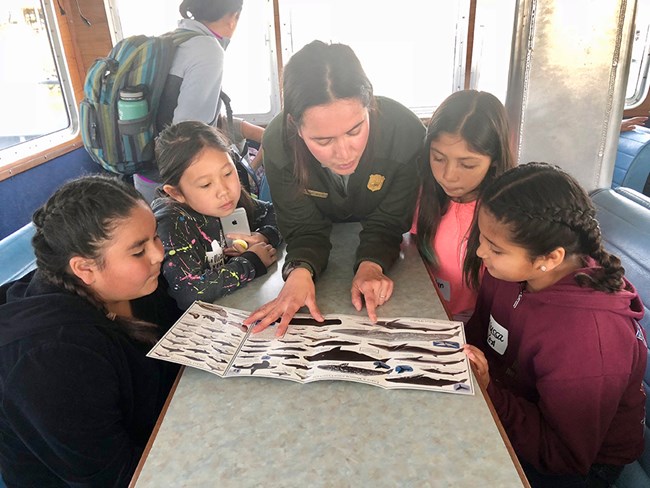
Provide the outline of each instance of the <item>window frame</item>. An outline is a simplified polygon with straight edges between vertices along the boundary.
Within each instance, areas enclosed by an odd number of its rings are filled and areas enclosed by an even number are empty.
[[[648,77],[650,65],[650,25],[648,25],[646,30],[640,66],[634,92],[631,97],[626,97],[624,104],[624,109],[627,110],[635,109],[644,103],[648,95],[650,85],[648,83]],[[628,73],[629,76],[632,73]]]
[[[75,83],[72,76],[62,36],[61,27],[55,5],[51,0],[39,0],[42,8],[45,19],[48,36],[61,86],[62,94],[70,123],[66,128],[0,150],[0,181],[39,165],[68,152],[82,146],[80,139],[78,106],[75,94]]]

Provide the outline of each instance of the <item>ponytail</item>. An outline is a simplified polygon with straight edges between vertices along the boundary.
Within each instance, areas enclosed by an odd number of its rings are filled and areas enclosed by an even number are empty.
[[[182,17],[186,19],[193,19],[202,22],[215,22],[229,14],[241,12],[243,5],[243,0],[183,0],[179,7],[179,12]]]

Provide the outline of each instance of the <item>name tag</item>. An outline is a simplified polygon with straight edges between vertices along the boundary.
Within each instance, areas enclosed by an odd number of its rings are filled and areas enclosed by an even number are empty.
[[[326,198],[328,197],[328,193],[314,190],[307,189],[303,192],[306,194],[317,198]]]
[[[449,302],[450,300],[450,285],[448,281],[442,280],[438,278],[435,278],[435,280],[441,295],[445,301]]]
[[[508,343],[508,330],[502,326],[490,314],[490,319],[487,338],[487,342],[490,347],[495,350],[498,354],[503,355],[507,349]]]
[[[213,240],[211,244],[212,251],[206,252],[206,258],[209,265],[213,270],[223,265],[224,260],[223,251],[218,241]]]

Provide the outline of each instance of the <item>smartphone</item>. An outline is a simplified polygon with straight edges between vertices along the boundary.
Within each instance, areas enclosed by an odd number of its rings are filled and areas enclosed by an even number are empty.
[[[234,209],[233,213],[225,217],[220,218],[224,235],[237,233],[238,234],[251,235],[251,233],[245,209],[241,207]],[[226,242],[228,247],[232,247],[232,239],[226,237]]]

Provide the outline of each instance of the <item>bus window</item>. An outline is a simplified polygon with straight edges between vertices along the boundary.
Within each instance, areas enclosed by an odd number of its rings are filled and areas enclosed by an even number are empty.
[[[464,88],[470,0],[454,0],[433,3],[429,0],[406,0],[402,6],[390,0],[278,0],[283,63],[287,62],[292,54],[314,39],[349,44],[355,51],[374,86],[375,93],[397,99],[423,117],[428,117],[442,100],[453,92]],[[242,16],[227,52],[223,88],[233,100],[233,110],[247,119],[260,124],[266,123],[279,110],[280,102],[273,19],[273,2],[269,0],[246,0],[244,4]],[[477,3],[477,19],[480,23],[475,35],[471,87],[491,91],[505,102],[515,0],[485,0]],[[107,0],[113,9],[114,33],[116,40],[135,34],[157,35],[174,28],[179,17],[178,6],[181,0]]]
[[[0,165],[5,165],[71,139],[78,127],[76,106],[63,56],[62,46],[51,2],[35,0],[7,0],[0,6],[0,104],[3,116],[0,120]]]
[[[635,29],[626,95],[625,105],[625,109],[631,109],[636,107],[642,103],[646,97],[648,92],[648,74],[650,51],[650,2],[641,0],[637,4],[635,23]]]
[[[478,90],[487,91],[493,94],[505,105],[512,41],[516,0],[481,0],[477,2],[475,23],[470,87]]]
[[[470,2],[466,0],[435,2],[428,0],[406,0],[400,4],[390,0],[311,0],[280,0],[280,18],[282,25],[282,47],[285,62],[291,55],[313,39],[349,44],[354,49],[373,84],[376,94],[385,95],[400,101],[421,116],[426,117],[451,93],[464,88]],[[477,20],[481,24],[474,40],[471,87],[490,91],[505,101],[514,16],[514,0],[477,1]]]
[[[423,117],[430,116],[434,108],[451,93],[463,85],[464,67],[466,36],[467,29],[469,2],[465,0],[434,2],[427,0],[407,0],[401,3],[390,0],[280,0],[280,19],[282,26],[282,53],[285,64],[292,54],[314,39],[348,44],[353,48],[373,85],[375,93],[396,99]]]
[[[233,38],[228,47],[225,61],[223,89],[232,100],[233,111],[252,123],[265,124],[280,110],[280,101],[276,60],[275,56],[272,1],[268,0],[249,0],[244,2],[242,14]],[[114,42],[128,36],[140,34],[151,35],[159,35],[174,29],[181,18],[178,10],[181,0],[108,0],[113,8]]]

